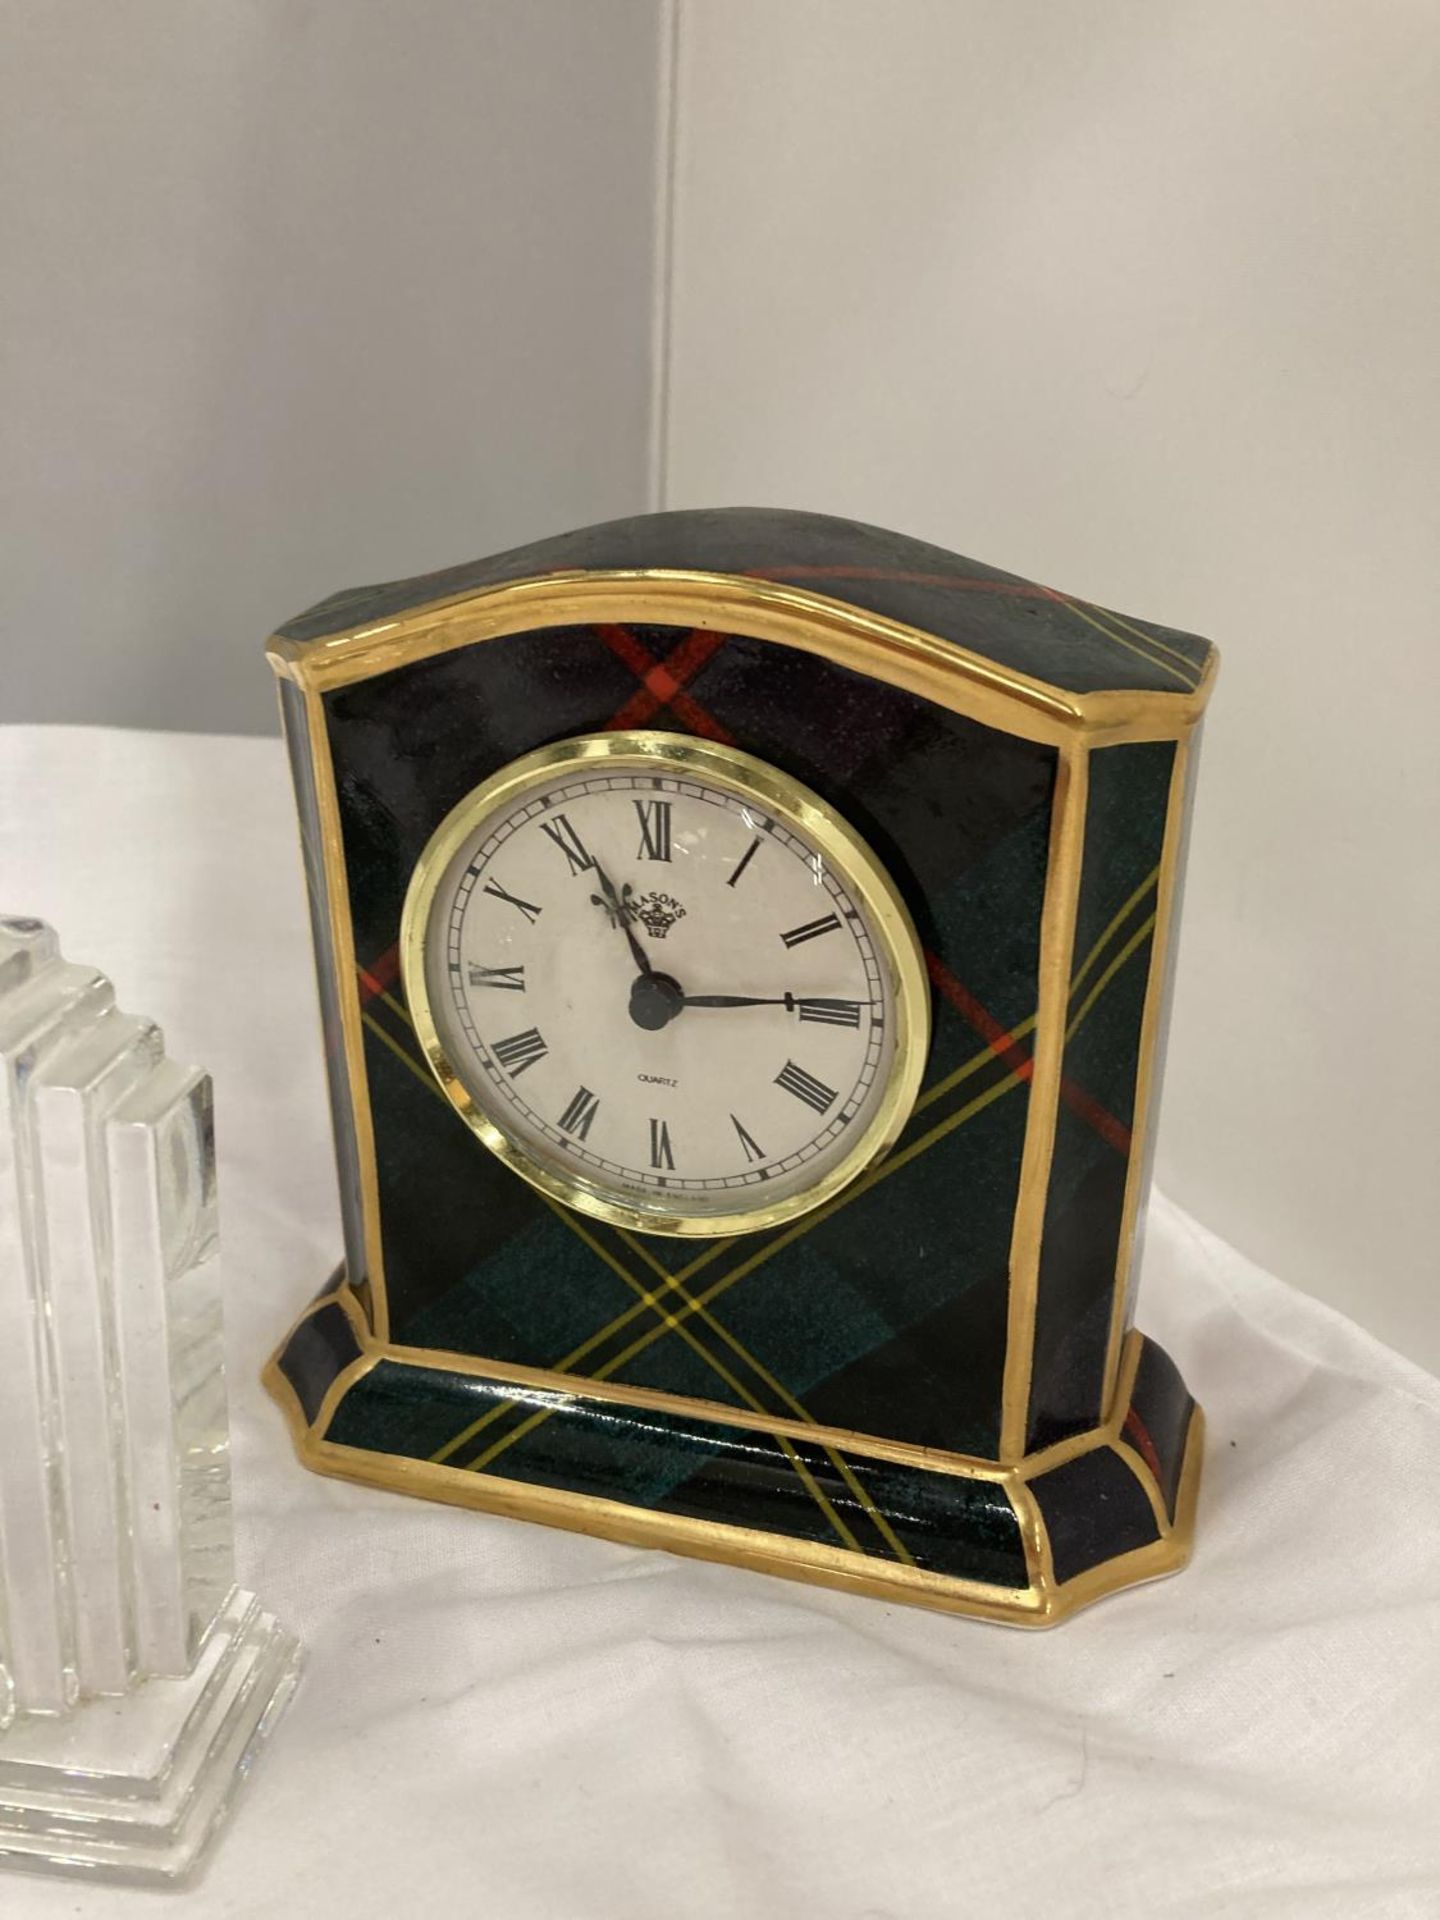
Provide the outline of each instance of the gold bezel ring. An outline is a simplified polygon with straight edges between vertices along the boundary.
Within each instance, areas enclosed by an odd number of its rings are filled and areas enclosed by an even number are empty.
[[[414,1028],[426,1061],[450,1103],[489,1150],[548,1198],[613,1225],[664,1236],[719,1238],[768,1229],[816,1209],[849,1185],[893,1145],[911,1111],[920,1086],[929,1043],[929,986],[919,939],[897,888],[865,841],[820,797],[782,772],[738,749],[682,735],[642,730],[576,736],[526,754],[474,788],[445,816],[419,857],[406,892],[400,935],[401,974]],[[895,1011],[895,1039],[889,1074],[875,1111],[848,1152],[810,1186],[779,1201],[730,1213],[698,1215],[629,1205],[586,1177],[560,1174],[544,1164],[481,1104],[447,1055],[434,1019],[425,967],[426,934],[439,885],[460,846],[486,817],[549,780],[560,769],[596,763],[691,774],[746,799],[757,800],[820,850],[865,911],[889,980]]]

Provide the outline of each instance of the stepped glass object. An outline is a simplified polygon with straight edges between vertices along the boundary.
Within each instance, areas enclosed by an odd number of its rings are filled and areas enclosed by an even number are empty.
[[[890,1598],[1027,1626],[1183,1564],[1191,1541],[1204,1428],[1175,1364],[1131,1324],[1195,743],[1216,663],[1208,643],[871,527],[794,512],[731,510],[663,514],[596,527],[422,579],[342,593],[286,625],[271,643],[301,820],[344,1205],[344,1265],[287,1336],[267,1376],[307,1463],[327,1473]]]
[[[7,1367],[0,1403],[0,1864],[140,1882],[178,1880],[194,1866],[292,1692],[299,1668],[295,1641],[234,1581],[210,1079],[166,1059],[159,1029],[116,1008],[110,983],[91,967],[66,963],[43,922],[0,917],[0,1345]]]

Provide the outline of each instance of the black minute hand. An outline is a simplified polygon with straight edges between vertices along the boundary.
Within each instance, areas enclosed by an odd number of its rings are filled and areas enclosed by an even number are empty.
[[[815,997],[799,996],[787,993],[778,997],[756,997],[718,994],[712,995],[686,995],[682,1003],[684,1007],[723,1008],[777,1005],[795,1011],[802,1007],[829,1008],[858,1004]]]
[[[724,1008],[775,1005],[791,1007],[795,1004],[794,996],[788,994],[779,998],[769,998],[717,994],[713,995],[686,995],[682,1003],[684,1007]]]

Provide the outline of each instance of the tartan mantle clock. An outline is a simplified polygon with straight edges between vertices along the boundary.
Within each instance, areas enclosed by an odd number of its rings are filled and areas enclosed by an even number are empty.
[[[1196,732],[1215,669],[1210,646],[881,530],[805,513],[739,509],[661,514],[607,524],[426,578],[340,594],[288,624],[271,643],[303,835],[342,1196],[344,1263],[288,1334],[266,1373],[308,1466],[355,1480],[1012,1624],[1047,1625],[1107,1591],[1177,1569],[1191,1547],[1203,1420],[1169,1357],[1130,1325]]]

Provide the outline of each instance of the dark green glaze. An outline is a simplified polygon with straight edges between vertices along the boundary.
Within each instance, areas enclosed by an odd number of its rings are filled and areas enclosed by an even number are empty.
[[[298,694],[282,689],[314,914],[350,1275],[364,1282],[359,1173],[341,1039],[342,998],[354,994],[362,1015],[391,1339],[443,1356],[433,1367],[383,1361],[343,1395],[326,1438],[333,1444],[467,1468],[486,1474],[832,1545],[1002,1587],[1027,1584],[1015,1514],[994,1484],[831,1452],[744,1426],[755,1412],[993,1459],[999,1444],[1010,1301],[1009,1256],[1027,1119],[1041,919],[1054,819],[1057,753],[810,654],[742,633],[698,633],[636,620],[622,628],[552,627],[475,644],[328,692],[323,699],[360,977],[338,978],[330,945],[317,799]],[[933,984],[933,1041],[918,1106],[879,1177],[787,1228],[708,1243],[626,1234],[551,1206],[475,1141],[421,1065],[395,962],[401,907],[414,864],[443,816],[476,785],[528,750],[575,734],[641,725],[732,742],[819,792],[871,843],[899,887],[921,933]],[[337,596],[281,630],[300,644],[477,587],[571,569],[684,568],[789,583],[915,626],[1061,690],[1193,692],[1210,655],[1201,639],[1102,615],[1009,575],[880,530],[803,514],[734,509],[611,523],[441,574]],[[1128,1173],[1141,1022],[1151,962],[1153,887],[1126,916],[1073,996],[1076,1010],[1101,987],[1067,1047],[1042,1250],[1029,1427],[1032,1448],[1097,1423]],[[1092,752],[1075,951],[1077,967],[1160,858],[1174,747],[1117,746]],[[1153,1517],[1125,1457],[1103,1447],[1036,1482],[1059,1559],[1072,1574],[1154,1537]],[[1172,1509],[1192,1404],[1169,1360],[1146,1345],[1126,1432]],[[320,1305],[280,1361],[308,1416],[355,1347],[339,1309]],[[577,1396],[510,1388],[445,1368],[447,1352],[573,1375]],[[587,1380],[661,1391],[707,1405],[668,1415],[584,1397]]]
[[[941,982],[923,1097],[885,1179],[825,1219],[719,1242],[694,1292],[721,1289],[724,1322],[756,1365],[742,1364],[697,1321],[692,1330],[721,1368],[671,1332],[624,1356],[661,1318],[636,1297],[712,1248],[670,1240],[569,1223],[476,1143],[423,1070],[398,990],[366,997],[366,1059],[375,1124],[382,1238],[393,1337],[405,1343],[546,1368],[567,1365],[581,1343],[594,1341],[574,1371],[792,1416],[798,1408],[828,1423],[965,1452],[994,1452],[1004,1367],[1008,1255],[1029,1088],[1020,1080],[910,1161],[903,1152],[1011,1077],[1010,1065],[990,1055],[971,1017],[977,1005],[1003,1030],[1033,1013],[1055,768],[1054,750],[1009,737],[805,653],[732,635],[686,686],[711,725],[820,792],[868,837],[903,890]],[[481,779],[548,738],[605,727],[635,694],[635,677],[593,628],[567,628],[514,637],[416,664],[326,697],[359,956],[374,978],[387,970],[413,865],[442,815]],[[684,630],[633,625],[631,634],[657,660],[686,645]],[[972,1071],[949,1092],[935,1092],[967,1064]]]
[[[1194,1405],[1172,1360],[1154,1341],[1144,1342],[1132,1392],[1131,1406],[1123,1430],[1126,1438],[1157,1471],[1157,1483],[1167,1514],[1174,1519],[1185,1445]]]
[[[308,1423],[317,1419],[325,1394],[335,1377],[362,1354],[348,1315],[336,1302],[327,1299],[308,1314],[293,1332],[280,1359],[280,1369],[294,1393]]]
[[[737,508],[676,512],[610,522],[559,536],[431,575],[339,593],[288,623],[281,635],[302,642],[396,615],[428,601],[509,581],[573,569],[679,568],[753,577],[799,586],[932,633],[1055,687],[1078,693],[1135,688],[1175,693],[1192,687],[1211,649],[1205,640],[1150,623],[1127,622],[1164,643],[1151,658],[1090,626],[1050,590],[941,548],[857,522],[793,511]]]
[[[1156,886],[1175,748],[1168,742],[1115,746],[1092,752],[1075,945],[1071,1018],[1081,1011],[1112,965],[1120,962],[1065,1048],[1062,1073],[1069,1095],[1059,1105],[1039,1278],[1028,1441],[1032,1451],[1095,1425],[1102,1416],[1103,1387],[1128,1172],[1135,1144],[1131,1137],[1143,1010],[1150,977]],[[1102,935],[1129,902],[1129,910],[1087,972],[1083,971]]]
[[[1081,1454],[1031,1483],[1049,1537],[1056,1580],[1063,1583],[1105,1560],[1150,1545],[1160,1533],[1142,1481],[1119,1453],[1102,1446]]]
[[[279,682],[282,721],[299,816],[303,862],[320,1001],[333,1134],[338,1169],[346,1268],[358,1285],[368,1280],[362,1218],[360,1161],[345,1058],[339,996],[348,984],[340,979],[332,940],[323,862],[322,837],[314,770],[308,748],[303,695],[292,682]]]
[[[1016,1589],[1029,1585],[1019,1524],[1003,1487],[851,1454],[832,1454],[809,1442],[790,1443],[826,1504],[812,1497],[775,1436],[686,1417],[584,1401],[528,1388],[517,1402],[513,1385],[384,1361],[348,1392],[326,1436],[339,1445],[422,1459],[482,1418],[490,1422],[448,1462],[459,1470],[503,1447],[482,1471],[499,1478],[592,1495],[620,1503],[727,1525],[750,1527],[896,1562],[895,1540],[922,1569]],[[550,1417],[529,1425],[542,1408]]]

